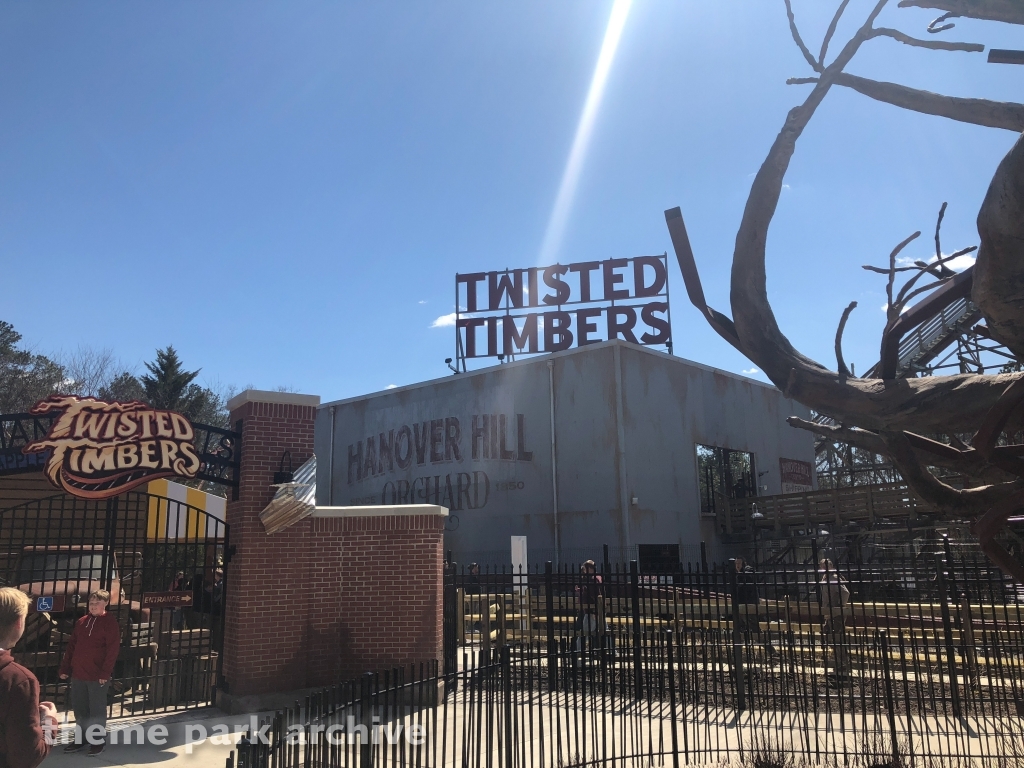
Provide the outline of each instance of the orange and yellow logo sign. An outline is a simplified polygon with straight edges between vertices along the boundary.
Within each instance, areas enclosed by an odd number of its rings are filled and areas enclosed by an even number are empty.
[[[51,452],[45,466],[45,474],[55,486],[77,497],[96,499],[111,497],[154,479],[173,476],[193,478],[202,465],[194,447],[194,429],[187,418],[175,412],[155,409],[141,402],[118,403],[74,396],[52,396],[31,408],[31,413],[39,415],[59,412],[46,437],[24,447],[23,453]]]

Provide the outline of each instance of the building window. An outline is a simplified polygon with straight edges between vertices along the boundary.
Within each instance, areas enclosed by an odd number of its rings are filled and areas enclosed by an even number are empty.
[[[753,454],[747,452],[698,444],[696,448],[698,468],[701,511],[702,515],[715,516],[720,512],[724,513],[728,511],[728,500],[752,497],[756,495],[756,474]]]

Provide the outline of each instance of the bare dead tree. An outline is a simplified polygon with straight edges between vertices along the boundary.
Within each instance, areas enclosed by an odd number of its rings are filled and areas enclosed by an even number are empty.
[[[106,348],[100,349],[80,346],[75,351],[68,353],[63,352],[56,356],[56,360],[63,370],[65,377],[61,391],[67,394],[95,395],[113,379],[123,368],[112,351]]]
[[[793,39],[815,76],[788,81],[814,85],[804,102],[791,110],[753,182],[736,238],[731,277],[731,318],[707,306],[679,208],[665,213],[690,299],[721,336],[747,357],[788,396],[837,421],[834,433],[851,443],[888,456],[915,490],[947,515],[970,519],[984,551],[1002,568],[1024,582],[1024,569],[993,539],[1011,514],[1024,505],[1024,445],[1001,445],[1000,436],[1024,407],[1024,374],[974,375],[901,378],[881,363],[875,377],[853,378],[841,358],[841,334],[852,307],[845,312],[836,338],[837,372],[799,353],[779,328],[766,292],[766,245],[768,232],[798,140],[833,85],[840,85],[894,106],[969,123],[1016,131],[1024,131],[1024,105],[950,97],[850,75],[843,71],[864,44],[881,38],[929,50],[983,52],[981,44],[918,39],[894,29],[874,27],[888,0],[878,0],[867,18],[829,63],[828,50],[848,3],[840,3],[816,59],[802,38],[790,0],[784,0]],[[981,244],[973,272],[972,300],[981,310],[992,336],[1018,356],[1024,355],[1024,140],[1018,142],[998,167],[977,220]],[[891,253],[888,268],[868,267],[888,276],[887,322],[882,346],[883,364],[909,302],[926,291],[941,290],[956,278],[943,272],[944,264],[974,248],[943,258],[937,238],[944,207],[936,228],[937,262],[905,268],[896,266],[899,252],[921,232],[914,233]],[[1024,4],[1007,0],[903,0],[899,5],[932,8],[946,12],[929,27],[932,33],[951,28],[947,20],[956,16],[1024,24]],[[939,465],[986,481],[977,487],[958,489],[943,482],[928,469]],[[947,443],[924,436],[972,434],[969,446],[958,438]],[[791,419],[792,425],[820,433],[831,428]],[[896,275],[904,270],[916,273],[896,292]],[[928,274],[936,281],[919,287],[915,284]]]

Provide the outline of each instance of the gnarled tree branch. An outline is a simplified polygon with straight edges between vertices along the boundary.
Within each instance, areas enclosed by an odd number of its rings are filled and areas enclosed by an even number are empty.
[[[842,314],[840,322],[837,329],[835,341],[835,352],[837,361],[837,365],[840,375],[847,376],[851,375],[844,361],[842,351],[842,338],[845,327],[849,317],[852,312],[858,305],[856,301],[852,301],[846,308]]]
[[[1024,8],[1018,0],[901,0],[898,7],[905,8],[910,7],[925,8],[943,11],[961,17],[1004,22],[1014,24],[1024,24]]]
[[[866,96],[904,109],[986,127],[998,128],[1018,132],[1024,131],[1024,104],[969,98],[953,97],[910,88],[898,84],[868,79],[846,73],[840,73],[833,79],[836,84],[851,88]]]
[[[927,28],[927,31],[932,34],[937,34],[955,27],[955,23],[944,24],[951,18],[958,18],[956,14],[948,12],[930,22]]]
[[[910,46],[938,50],[966,52],[983,52],[986,48],[981,44],[951,42],[936,40],[923,40],[911,37],[897,30],[888,28],[877,28],[872,31],[872,37],[888,37]]]
[[[941,226],[949,203],[944,201],[941,206],[937,218],[934,238],[937,260],[942,258],[941,245]]]
[[[851,0],[842,0],[825,34],[820,51],[818,62],[822,69],[824,66],[825,60],[830,42],[837,28],[838,24],[848,5]]]
[[[823,71],[823,67],[815,60],[803,40],[795,21],[795,16],[792,7],[791,0],[785,0],[787,15],[792,36],[796,44],[806,60],[813,70],[819,72]]]
[[[785,1],[793,38],[818,77],[794,81],[814,84],[803,104],[792,109],[753,181],[736,238],[731,277],[732,323],[724,335],[768,376],[787,396],[847,424],[857,425],[857,437],[882,442],[882,449],[918,493],[945,511],[973,517],[984,514],[987,527],[1002,525],[1007,510],[1024,501],[1024,446],[993,446],[985,442],[988,452],[949,446],[915,434],[973,433],[995,415],[1005,422],[1011,415],[1009,404],[1024,387],[1024,374],[895,378],[895,367],[883,353],[885,379],[859,379],[848,376],[841,352],[842,330],[852,306],[845,312],[836,338],[837,373],[798,352],[779,328],[767,296],[765,256],[768,231],[779,203],[783,184],[799,138],[832,86],[838,83],[895,106],[973,124],[1024,131],[1024,105],[949,97],[849,75],[842,72],[865,41],[884,35],[911,45],[949,50],[981,50],[981,46],[916,40],[896,31],[872,26],[888,0],[878,0],[865,22],[829,66],[822,64],[836,21],[828,28],[820,62],[814,60],[797,30],[790,0]],[[1024,358],[1024,138],[1000,165],[978,220],[983,243],[973,272],[956,276],[942,295],[960,299],[973,280],[974,297],[989,323],[993,336]],[[1002,0],[903,0],[901,6],[932,7],[969,17],[1024,23],[1024,4]],[[944,483],[926,468],[947,461],[961,466],[981,461],[976,477],[987,464],[1017,479],[961,490]],[[911,297],[938,284],[911,290],[917,277],[944,262],[936,229],[937,264],[925,266],[894,300],[895,252],[890,258],[888,296],[889,324]],[[999,563],[1006,561],[987,528],[981,544]],[[1011,563],[1019,577],[1024,579],[1024,569]],[[985,273],[980,286],[976,273]],[[699,306],[708,314],[701,295]],[[868,439],[860,432],[876,433]]]
[[[891,251],[889,260],[888,279],[886,287],[887,303],[887,319],[886,332],[890,329],[892,325],[899,317],[898,300],[894,301],[893,290],[897,271],[896,262],[897,257],[907,246],[921,235],[921,231],[917,231],[900,243]]]
[[[846,378],[799,353],[780,330],[767,297],[765,261],[767,234],[781,195],[783,181],[798,139],[832,85],[871,32],[872,24],[886,3],[879,0],[866,22],[823,73],[803,104],[791,110],[782,129],[754,179],[736,239],[731,278],[731,300],[737,337],[750,358],[782,391],[822,412],[869,429],[886,429],[897,423],[903,428],[928,434],[955,431],[971,431],[1017,375],[981,376],[965,374],[937,379],[905,379],[890,381]]]
[[[982,514],[990,508],[1024,492],[1024,479],[1017,479],[1003,483],[997,483],[976,488],[956,489],[940,480],[928,470],[915,451],[906,435],[901,432],[884,431],[879,434],[886,447],[886,453],[903,476],[923,498],[946,512],[974,517]]]

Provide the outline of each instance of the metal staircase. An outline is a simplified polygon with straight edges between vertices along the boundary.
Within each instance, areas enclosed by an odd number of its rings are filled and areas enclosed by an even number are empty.
[[[922,323],[905,335],[899,342],[897,373],[898,378],[929,371],[928,364],[936,358],[947,348],[981,320],[981,313],[978,307],[967,298],[959,298],[938,310],[932,318]],[[868,372],[869,377],[877,375],[879,365],[875,364]]]

